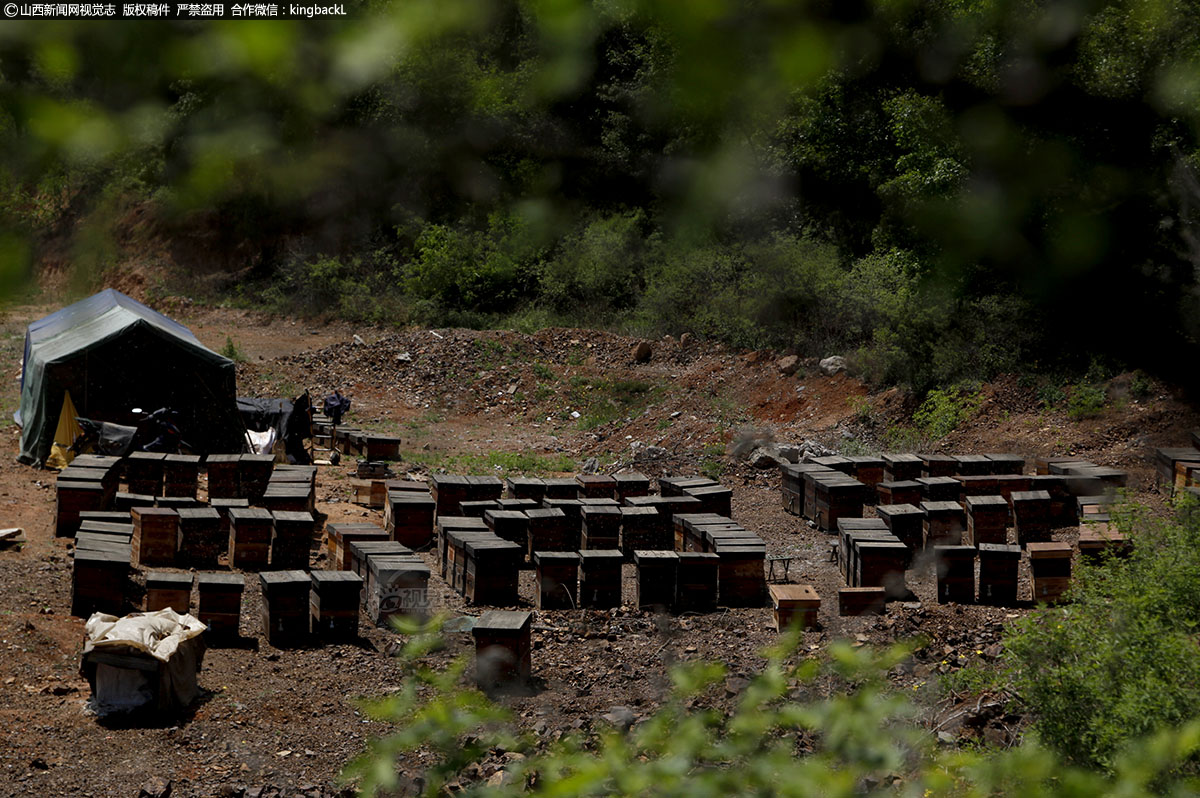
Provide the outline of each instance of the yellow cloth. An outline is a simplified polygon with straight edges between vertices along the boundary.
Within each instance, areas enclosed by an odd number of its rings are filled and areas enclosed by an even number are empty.
[[[73,460],[76,454],[70,448],[83,431],[76,418],[77,412],[69,393],[65,390],[62,408],[55,434],[51,452],[45,464],[47,468],[55,470],[62,470]]]

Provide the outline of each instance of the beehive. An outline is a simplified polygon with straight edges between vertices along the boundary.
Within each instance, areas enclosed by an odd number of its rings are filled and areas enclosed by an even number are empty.
[[[979,570],[978,603],[999,606],[1010,606],[1016,603],[1018,581],[1018,571],[1021,553],[1021,548],[1015,545],[980,543],[978,547]]]
[[[579,606],[583,608],[604,609],[619,607],[622,601],[622,586],[621,569],[624,559],[620,549],[592,549],[579,552]]]
[[[1051,498],[1047,491],[1028,491],[1026,492],[1014,492],[1011,496],[1010,503],[1017,542],[1024,547],[1031,542],[1044,542],[1050,540]]]
[[[579,557],[577,552],[552,552],[534,551],[533,558],[538,586],[537,601],[537,609],[575,609],[578,581]]]
[[[488,611],[477,620],[472,630],[476,645],[476,682],[482,689],[489,690],[527,683],[531,675],[531,613],[518,611]]]
[[[126,482],[131,493],[155,496],[163,495],[163,475],[166,455],[162,453],[140,452],[132,452],[125,458],[125,466]]]
[[[1070,585],[1072,551],[1069,544],[1060,542],[1030,542],[1025,546],[1029,556],[1034,601],[1051,604],[1059,602]]]
[[[627,561],[632,561],[635,551],[670,551],[674,549],[672,528],[668,518],[659,513],[655,507],[621,507],[620,547],[625,555]]]
[[[271,568],[279,570],[307,570],[316,528],[316,521],[309,512],[285,511],[276,511],[271,513],[272,519],[272,527],[270,557]]]
[[[169,497],[180,497],[195,498],[198,486],[201,457],[193,455],[169,454],[163,458],[163,495]]]
[[[179,524],[179,515],[177,511],[167,508],[135,507],[131,514],[133,523],[132,550],[132,560],[135,565],[174,565],[176,560]]]
[[[201,572],[196,575],[197,597],[197,618],[208,626],[208,637],[238,637],[239,630],[242,596],[244,589],[244,578],[241,574]]]
[[[269,644],[278,648],[304,643],[310,636],[311,617],[309,604],[311,585],[309,574],[301,570],[261,571],[259,579],[262,596],[261,615],[263,633]]]
[[[838,599],[839,615],[847,616],[882,615],[886,609],[886,590],[881,587],[845,587],[838,590]]]
[[[192,583],[193,579],[191,573],[184,573],[160,571],[151,571],[146,574],[145,589],[145,603],[146,613],[169,608],[180,614],[190,613]]]
[[[933,548],[937,567],[938,603],[973,603],[975,599],[975,561],[976,551],[974,547],[958,545],[938,545]]]
[[[648,550],[650,551],[636,550],[632,556],[636,567],[637,605],[639,609],[647,611],[670,611],[675,604],[678,566],[678,555],[673,551]]]
[[[622,514],[619,507],[582,507],[582,525],[580,545],[580,550],[603,549],[618,549],[619,545]]]
[[[693,552],[679,552],[678,559],[676,601],[676,611],[705,613],[714,611],[716,607],[719,575],[719,557],[716,553]]]
[[[270,552],[273,524],[271,512],[261,508],[250,508],[233,508],[229,509],[230,525],[228,554],[230,567],[248,570],[263,570],[267,568],[270,560]]]
[[[1007,544],[1007,531],[1009,515],[1009,505],[1003,496],[969,496],[966,501],[967,526],[963,544],[977,546],[981,544]]]
[[[811,585],[774,584],[768,589],[773,606],[773,618],[776,630],[783,632],[794,626],[804,629],[817,627],[820,604],[820,597]]]
[[[882,482],[905,482],[912,481],[921,476],[924,464],[918,456],[911,454],[883,454],[883,458],[885,468]]]
[[[316,571],[310,573],[311,590],[309,596],[309,604],[312,634],[319,639],[335,641],[355,639],[358,635],[358,617],[363,578],[357,574],[347,570],[331,571]]]
[[[958,502],[923,502],[920,507],[925,514],[923,531],[926,548],[937,546],[957,546],[962,544],[962,536],[966,529],[966,512]]]

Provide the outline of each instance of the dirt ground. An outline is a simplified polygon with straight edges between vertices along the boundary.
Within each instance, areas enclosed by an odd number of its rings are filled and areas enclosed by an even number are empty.
[[[998,656],[1004,622],[1027,610],[937,604],[932,573],[910,573],[913,601],[892,603],[880,618],[840,618],[835,608],[840,577],[829,557],[831,538],[782,511],[777,470],[755,470],[727,454],[732,443],[753,437],[868,449],[910,408],[896,391],[873,395],[853,377],[821,377],[810,362],[789,376],[776,367],[777,354],[733,351],[693,341],[657,340],[649,363],[633,362],[634,339],[588,330],[550,330],[537,333],[362,329],[343,324],[323,325],[178,304],[168,309],[214,350],[232,343],[239,353],[239,393],[264,396],[339,388],[354,399],[353,423],[401,435],[406,455],[398,470],[419,476],[439,467],[501,473],[509,453],[596,463],[603,472],[631,466],[649,475],[711,473],[734,490],[734,518],[766,540],[769,556],[792,556],[790,581],[812,584],[823,598],[820,630],[806,634],[803,645],[815,651],[836,638],[879,644],[920,634],[926,643],[892,678],[925,698],[932,730],[961,699],[946,690],[939,676],[965,664]],[[371,737],[389,729],[364,717],[357,701],[394,690],[402,676],[391,653],[400,637],[362,622],[360,644],[277,651],[260,637],[258,584],[248,579],[239,646],[209,648],[199,680],[205,695],[188,716],[150,727],[125,728],[100,722],[84,710],[89,690],[78,674],[84,619],[69,616],[70,542],[53,537],[54,475],[16,464],[18,432],[10,417],[17,404],[24,326],[53,307],[11,308],[0,322],[0,403],[5,419],[0,467],[0,526],[23,526],[29,543],[0,553],[0,795],[135,796],[154,776],[170,781],[173,796],[338,795],[337,774]],[[601,723],[618,706],[644,717],[664,696],[667,668],[683,659],[716,659],[729,665],[728,698],[762,665],[758,652],[776,638],[767,607],[681,617],[656,617],[626,609],[535,613],[533,666],[538,689],[531,695],[504,698],[524,726],[543,738]],[[1199,420],[1193,407],[1161,386],[1142,401],[1118,395],[1097,418],[1070,422],[1061,411],[1046,411],[1013,378],[985,386],[982,408],[967,424],[936,444],[936,450],[959,453],[1016,452],[1028,457],[1069,454],[1128,469],[1135,498],[1161,507],[1152,477],[1152,447],[1185,445]],[[320,470],[317,509],[331,520],[381,520],[381,513],[349,503],[350,463]],[[996,709],[979,727],[947,726],[963,737],[978,734],[999,745],[1012,741],[1021,720]],[[435,575],[429,591],[434,606],[456,614],[478,614]],[[471,650],[470,634],[450,632],[439,662]],[[504,765],[499,754],[463,777],[488,778]],[[533,574],[524,572],[519,590],[523,607],[533,606]],[[414,777],[422,766],[418,755],[404,765]],[[645,460],[648,447],[663,447],[659,457]],[[632,573],[627,567],[625,596],[632,596]]]

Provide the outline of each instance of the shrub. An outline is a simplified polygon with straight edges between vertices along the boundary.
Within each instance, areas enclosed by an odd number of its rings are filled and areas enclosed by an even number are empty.
[[[1072,388],[1067,403],[1067,415],[1074,420],[1080,420],[1098,415],[1104,408],[1106,400],[1106,393],[1102,386],[1092,383],[1079,383]]]
[[[1200,625],[1200,519],[1196,503],[1188,497],[1176,519],[1156,519],[1140,508],[1117,509],[1119,524],[1131,537],[1134,551],[1127,560],[1112,559],[1093,567],[1085,563],[1077,567],[1068,605],[1045,610],[1015,623],[1005,642],[1011,681],[1026,708],[1035,716],[1038,737],[1074,762],[1111,769],[1119,765],[1119,752],[1130,740],[1200,716],[1200,657],[1194,636]]]
[[[960,388],[946,390],[932,389],[913,415],[913,421],[924,433],[935,439],[941,438],[953,431],[964,421],[970,418],[978,409],[982,401],[982,396],[978,390],[970,391]]]

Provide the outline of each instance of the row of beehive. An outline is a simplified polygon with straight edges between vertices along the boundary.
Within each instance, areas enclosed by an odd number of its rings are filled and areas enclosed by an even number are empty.
[[[136,452],[123,459],[98,455],[80,455],[56,479],[56,535],[73,536],[82,510],[127,510],[135,506],[156,506],[179,509],[207,506],[197,496],[196,474],[200,464],[199,457]],[[239,505],[248,506],[252,504],[271,510],[312,512],[315,506],[316,468],[311,466],[274,466],[270,456],[248,455],[210,455],[206,462],[209,477],[208,506],[220,508]],[[171,482],[185,465],[189,476],[185,483]],[[119,490],[123,471],[128,490]]]

